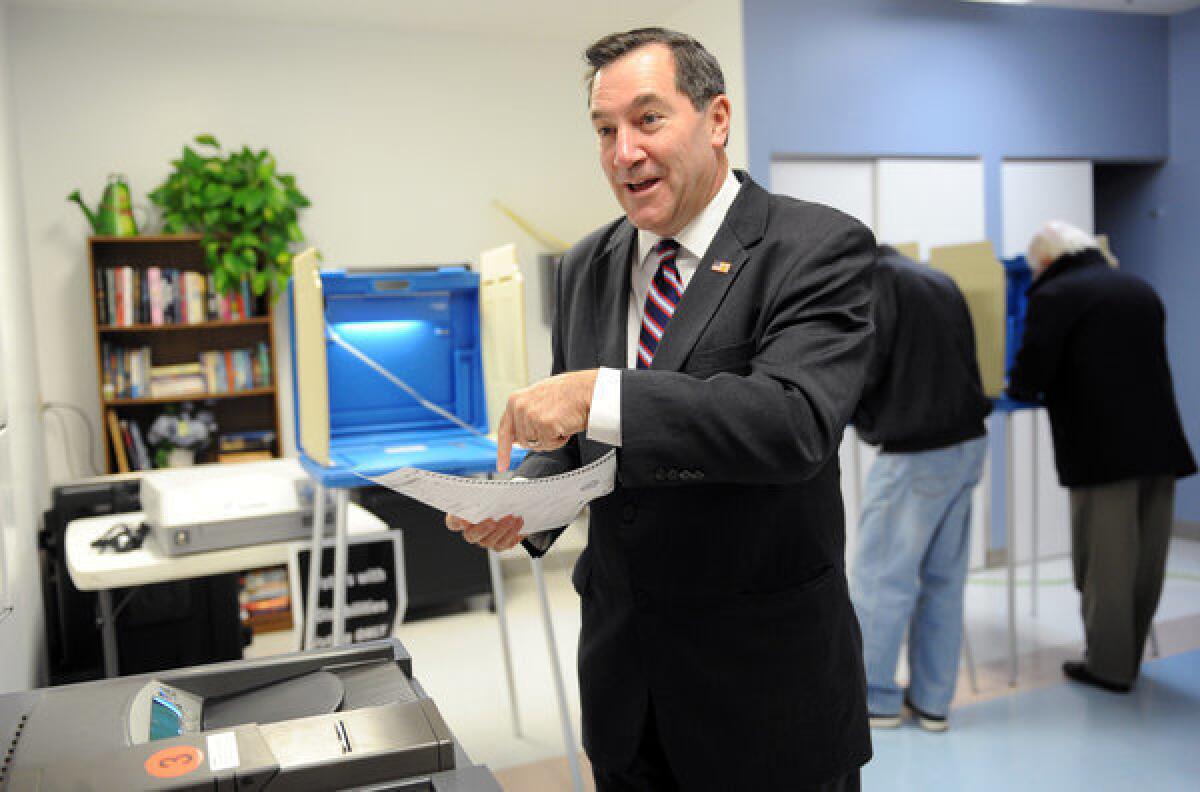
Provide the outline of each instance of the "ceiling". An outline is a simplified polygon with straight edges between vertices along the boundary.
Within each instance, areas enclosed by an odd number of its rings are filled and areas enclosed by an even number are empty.
[[[1041,6],[1136,13],[1159,14],[1171,14],[1200,7],[1200,0],[965,0],[969,2],[984,2]]]
[[[11,6],[45,9],[100,10],[134,13],[144,16],[260,20],[337,25],[383,27],[420,31],[473,31],[482,34],[543,38],[589,39],[619,29],[651,24],[693,4],[693,0],[603,0],[588,2],[565,0],[7,0]]]
[[[44,9],[101,10],[170,18],[198,18],[259,20],[344,26],[365,26],[429,32],[473,32],[483,35],[526,38],[588,40],[615,30],[657,23],[694,4],[695,0],[512,0],[6,0],[9,6]],[[968,2],[988,2],[1154,14],[1168,14],[1199,7],[1200,0],[964,0]]]

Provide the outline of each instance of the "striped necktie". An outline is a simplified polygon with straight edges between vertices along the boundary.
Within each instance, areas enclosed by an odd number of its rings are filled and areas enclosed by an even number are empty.
[[[636,369],[649,369],[667,326],[683,293],[683,283],[676,265],[679,244],[674,239],[662,239],[651,251],[652,257],[657,260],[657,269],[647,290],[638,347]]]

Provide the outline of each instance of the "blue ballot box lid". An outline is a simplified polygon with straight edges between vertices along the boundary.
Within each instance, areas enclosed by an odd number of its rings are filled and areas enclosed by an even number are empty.
[[[419,397],[450,413],[479,433],[487,433],[487,420],[480,339],[479,276],[460,265],[416,270],[356,271],[330,269],[319,272],[325,324],[343,340],[415,391]],[[324,340],[328,385],[329,459],[332,465],[326,467],[302,452],[303,466],[329,486],[356,486],[364,483],[356,474],[375,475],[406,465],[456,475],[494,470],[496,445],[431,409],[325,334]],[[293,360],[296,354],[296,333],[292,322]],[[297,438],[301,438],[297,405]]]
[[[479,276],[460,266],[418,271],[354,272],[331,270],[321,272],[327,323],[340,337],[430,401],[483,433],[488,429],[483,379],[479,327]],[[463,429],[425,406],[340,346],[329,340],[327,348],[331,437],[353,441],[353,436],[365,431],[372,434]]]

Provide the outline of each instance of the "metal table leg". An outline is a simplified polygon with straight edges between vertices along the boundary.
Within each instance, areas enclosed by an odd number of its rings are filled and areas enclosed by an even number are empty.
[[[499,626],[504,665],[510,705],[510,710],[514,735],[519,737],[523,736],[520,723],[506,610],[506,596],[499,557],[496,552],[488,550],[487,554],[496,614]]]
[[[530,558],[537,590],[555,687],[565,750],[575,792],[584,792],[577,745],[574,735],[566,699],[565,687],[558,655],[544,579],[541,558]]]
[[[1031,535],[1031,616],[1037,618],[1039,565],[1038,535],[1039,531],[1038,508],[1038,411],[1031,411],[1032,430],[1031,435],[1031,502],[1032,500],[1030,529]]]
[[[335,513],[335,543],[333,583],[332,646],[336,647],[348,644],[345,626],[346,589],[348,558],[347,518],[348,506],[348,489],[337,487],[334,491]]]
[[[1015,568],[1016,564],[1014,490],[1014,446],[1013,433],[1014,413],[1008,413],[1006,417],[1005,439],[1006,443],[1005,476],[1005,532],[1007,567],[1007,611],[1009,654],[1009,686],[1015,688],[1017,677],[1017,657],[1015,611]]]
[[[118,657],[114,610],[112,603],[112,596],[109,590],[103,589],[97,591],[100,611],[104,672],[106,677],[111,678],[119,675]]]
[[[972,650],[964,619],[962,639],[962,647],[964,659],[967,666],[969,682],[973,693],[977,695],[979,691],[976,669]]]
[[[855,429],[849,429],[852,472],[852,493],[855,511],[854,518],[856,523],[860,523],[862,518],[862,483],[861,460],[861,441]]]
[[[308,582],[308,588],[305,607],[305,620],[303,640],[303,648],[312,649],[315,645],[318,602],[324,525],[326,490],[320,482],[314,482],[313,503],[313,515]]]

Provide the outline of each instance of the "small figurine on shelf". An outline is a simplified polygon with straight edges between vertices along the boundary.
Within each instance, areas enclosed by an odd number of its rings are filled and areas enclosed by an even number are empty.
[[[176,413],[172,407],[156,418],[149,429],[146,440],[155,448],[155,467],[184,467],[194,464],[196,452],[210,445],[217,432],[217,425],[211,410],[201,410],[194,413],[194,404],[184,402]]]

